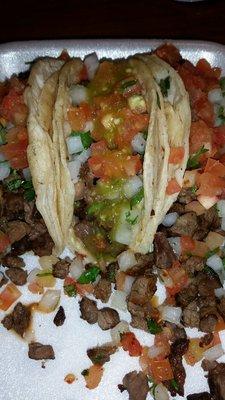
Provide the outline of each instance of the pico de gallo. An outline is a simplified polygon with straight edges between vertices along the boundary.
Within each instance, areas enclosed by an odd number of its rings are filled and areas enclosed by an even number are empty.
[[[110,61],[97,62],[97,69],[92,80],[88,80],[87,71],[85,77],[85,64],[82,73],[82,81],[70,88],[71,106],[68,110],[68,121],[72,130],[67,139],[68,151],[71,157],[68,164],[72,179],[75,184],[76,199],[74,207],[74,214],[79,220],[75,228],[77,236],[81,238],[86,247],[98,257],[114,257],[120,253],[123,248],[131,242],[133,229],[140,219],[139,203],[143,202],[144,193],[142,176],[144,155],[148,129],[149,117],[142,88],[127,61],[114,62]]]

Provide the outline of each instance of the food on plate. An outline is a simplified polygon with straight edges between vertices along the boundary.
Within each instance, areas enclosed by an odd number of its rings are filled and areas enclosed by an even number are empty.
[[[1,321],[3,328],[15,333],[28,342],[28,356],[34,360],[54,360],[58,355],[58,349],[49,344],[40,343],[31,335],[32,317],[35,313],[49,313],[57,331],[66,332],[70,318],[69,303],[75,308],[86,331],[95,332],[100,329],[106,340],[86,347],[87,368],[76,374],[76,382],[81,380],[88,391],[96,389],[104,379],[106,370],[121,352],[139,363],[138,369],[130,368],[118,384],[118,396],[125,390],[130,400],[167,400],[178,395],[189,400],[225,400],[225,368],[221,332],[225,330],[225,250],[225,78],[221,77],[221,70],[202,59],[195,65],[182,57],[178,49],[171,44],[165,44],[148,54],[140,54],[121,60],[98,60],[95,54],[87,55],[84,60],[71,58],[64,52],[59,59],[45,59],[34,63],[28,77],[14,77],[0,86],[1,145],[0,150],[1,203],[0,234],[1,267],[0,274],[0,307],[3,317]],[[205,391],[194,393],[187,392],[187,370],[201,368],[205,371]],[[37,257],[35,267],[29,268],[23,254],[32,250]],[[29,305],[23,297],[27,290],[34,301]],[[68,374],[65,382],[75,382],[73,374]],[[67,252],[60,254],[66,245]]]

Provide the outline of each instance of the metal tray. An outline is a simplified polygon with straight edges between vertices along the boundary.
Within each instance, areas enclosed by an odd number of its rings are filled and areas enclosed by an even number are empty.
[[[89,325],[84,321],[80,319],[78,301],[64,297],[62,303],[67,317],[63,327],[54,327],[52,314],[43,315],[36,313],[34,317],[35,339],[43,344],[52,344],[55,351],[56,359],[45,363],[44,369],[40,363],[29,359],[27,355],[27,343],[8,331],[0,324],[0,351],[1,357],[0,368],[1,384],[0,399],[9,400],[68,400],[128,400],[127,392],[120,393],[117,387],[127,372],[140,369],[137,358],[128,356],[126,352],[118,351],[104,367],[104,374],[101,382],[97,389],[91,391],[85,388],[85,382],[81,374],[82,370],[90,366],[90,362],[86,355],[86,349],[110,341],[110,333],[101,331],[96,325]],[[116,58],[126,57],[137,52],[145,52],[162,44],[164,40],[71,40],[14,42],[0,45],[0,80],[10,76],[14,73],[25,71],[28,67],[26,63],[40,56],[58,56],[63,49],[67,49],[70,55],[83,57],[87,54],[96,51],[99,57]],[[172,41],[181,51],[182,55],[194,63],[201,58],[206,58],[211,65],[222,67],[225,74],[225,46],[216,43],[199,41]],[[185,388],[185,397],[189,394],[209,390],[200,363],[194,367],[186,366],[187,377]],[[136,335],[143,345],[153,345],[153,336],[139,330],[135,330]],[[25,254],[24,258],[29,270],[38,267],[38,257]],[[26,287],[22,287],[23,294],[22,302],[28,303],[37,301],[40,296],[30,295]],[[78,379],[71,386],[64,382],[64,377],[69,373],[74,373]],[[160,283],[156,294],[162,300],[165,296],[165,289]],[[196,338],[200,333],[195,329],[187,329],[188,335]],[[130,321],[128,313],[119,312],[121,319]],[[221,334],[225,346],[225,331]],[[99,308],[104,306],[98,301]],[[57,285],[61,287],[62,283],[58,281]],[[0,320],[4,316],[0,311]],[[176,400],[183,399],[177,395]],[[152,399],[149,394],[148,400]]]

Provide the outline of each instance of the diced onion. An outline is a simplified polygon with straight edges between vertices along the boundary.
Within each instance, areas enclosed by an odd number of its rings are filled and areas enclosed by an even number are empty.
[[[77,156],[79,160],[81,163],[82,164],[86,162],[90,156],[91,154],[91,150],[89,149],[84,150],[79,156]]]
[[[1,162],[0,165],[0,181],[4,180],[6,178],[10,175],[10,166],[8,162],[6,160],[5,162]]]
[[[85,86],[77,84],[76,85],[72,85],[70,88],[70,94],[72,102],[72,105],[75,106],[79,105],[83,102],[86,102],[88,97],[88,90]]]
[[[81,138],[78,134],[77,136],[69,136],[66,140],[67,144],[68,152],[70,155],[78,153],[84,150],[83,144],[82,143]]]
[[[132,232],[127,225],[128,224],[121,223],[118,227],[115,233],[114,237],[115,241],[122,244],[129,245],[131,241],[132,236]]]
[[[181,241],[180,237],[171,237],[169,238],[168,239],[168,240],[170,244],[173,249],[173,250],[177,256],[180,256],[181,252]]]
[[[224,353],[221,343],[217,345],[212,347],[208,349],[204,352],[204,356],[207,360],[212,361],[214,361],[221,357]]]
[[[44,294],[41,299],[38,306],[38,309],[43,312],[48,313],[49,313],[55,310],[59,302],[60,298],[60,290],[52,290],[48,289]]]
[[[31,175],[30,168],[28,167],[26,168],[24,168],[23,171],[23,175],[26,181],[27,179],[28,181],[31,180]]]
[[[216,207],[217,207],[219,217],[225,217],[225,200],[219,200],[217,203]]]
[[[4,154],[2,153],[0,153],[0,162],[5,161],[6,160]],[[0,142],[0,144],[1,144],[1,143]]]
[[[168,213],[164,218],[162,222],[162,224],[166,227],[171,227],[176,221],[178,217],[178,213],[176,212],[172,212],[174,213]]]
[[[29,273],[29,274],[27,278],[27,282],[29,283],[33,283],[37,278],[37,274],[38,274],[44,271],[39,270],[41,269],[35,268]]]
[[[110,332],[113,343],[118,344],[121,340],[121,334],[126,333],[124,332],[129,332],[129,326],[128,322],[122,320],[113,328],[112,328]]]
[[[126,301],[127,293],[123,291],[117,290],[111,295],[111,305],[113,308],[118,309],[122,311],[127,311],[127,303]]]
[[[220,88],[216,88],[211,90],[208,92],[208,98],[211,103],[219,103],[223,100],[223,96],[222,92]]]
[[[49,269],[50,270],[54,264],[56,264],[59,260],[56,256],[52,255],[48,256],[43,256],[39,258],[39,263],[42,269],[47,269],[47,270]]]
[[[143,185],[142,179],[138,176],[134,176],[126,181],[123,188],[125,196],[129,199],[133,197],[139,191]]]
[[[70,274],[74,279],[78,279],[80,276],[84,271],[84,266],[80,257],[77,257],[72,263],[70,267]]]
[[[145,152],[146,142],[146,140],[144,138],[142,133],[139,133],[135,135],[131,143],[134,151],[135,152],[142,154]]]
[[[132,285],[135,279],[134,277],[127,275],[126,274],[124,285],[124,291],[128,294],[130,293]]]
[[[216,254],[213,255],[207,259],[206,264],[208,266],[214,270],[215,272],[220,271],[223,267],[222,259]]]
[[[208,210],[209,209],[212,207],[213,207],[213,205],[217,203],[218,199],[219,198],[215,196],[211,196],[199,195],[197,198],[197,199],[204,208]]]
[[[188,188],[194,186],[196,181],[196,175],[198,171],[196,170],[192,170],[190,171],[185,171],[184,177],[183,179],[183,183],[182,187],[184,188]]]
[[[94,77],[97,70],[99,66],[99,61],[97,56],[95,52],[85,57],[84,62],[84,63],[86,67],[89,80],[92,80]]]
[[[85,124],[84,131],[86,132],[90,131],[88,132],[92,132],[94,128],[94,125],[92,121],[87,121]]]
[[[68,162],[68,167],[72,181],[75,183],[77,183],[79,179],[78,178],[81,165],[87,161],[90,155],[90,149],[88,149],[83,151],[82,152],[82,153],[76,156],[75,156],[73,160]]]
[[[173,323],[177,325],[181,324],[180,323],[180,319],[182,314],[182,310],[181,307],[176,307],[165,305],[167,306],[160,306],[160,310],[162,319],[165,321]]]
[[[135,254],[130,250],[129,250],[122,252],[118,257],[118,262],[120,270],[125,272],[128,269],[134,266],[137,262],[135,256]]]
[[[219,298],[225,297],[225,289],[223,288],[218,288],[214,290],[215,295],[218,299]]]
[[[161,383],[157,385],[154,390],[154,396],[155,400],[169,400],[169,398],[170,398],[167,390],[165,386]]]

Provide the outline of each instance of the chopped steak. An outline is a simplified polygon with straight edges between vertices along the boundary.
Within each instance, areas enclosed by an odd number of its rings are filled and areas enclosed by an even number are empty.
[[[39,237],[47,232],[47,228],[43,220],[42,219],[38,221],[34,221],[36,222],[32,224],[31,229],[28,235],[28,238],[32,241],[33,241]]]
[[[158,268],[162,268],[164,269],[172,267],[173,262],[176,260],[176,257],[171,246],[170,245],[166,237],[162,232],[158,232],[155,236],[154,245],[154,249],[155,263]]]
[[[81,318],[85,320],[90,324],[95,324],[98,320],[98,311],[97,306],[95,301],[91,300],[86,297],[83,297],[79,304],[80,304]]]
[[[198,227],[197,215],[193,212],[190,212],[183,215],[178,218],[177,219],[175,223],[170,229],[174,236],[175,235],[181,235],[193,236]]]
[[[118,271],[119,267],[118,263],[116,262],[114,262],[110,264],[106,267],[106,271],[104,276],[108,281],[112,283],[116,283],[116,272]]]
[[[93,364],[97,364],[102,365],[110,361],[110,356],[116,352],[117,348],[116,346],[108,345],[103,345],[103,346],[92,348],[87,350],[87,354]]]
[[[8,222],[7,235],[8,233],[9,238],[11,243],[13,243],[20,240],[26,236],[29,232],[30,230],[29,225],[24,222],[17,220],[19,221],[12,221]]]
[[[9,268],[24,268],[25,266],[25,264],[22,258],[17,256],[13,256],[9,254],[3,257],[1,261],[3,266]]]
[[[184,205],[177,202],[175,202],[171,207],[169,211],[169,213],[175,212],[179,214],[180,215],[184,214],[185,212],[185,207]]]
[[[209,370],[208,375],[208,385],[209,383],[210,392],[214,397],[217,400],[225,400],[225,363],[221,363],[213,362],[212,363],[208,362],[206,370],[207,369]],[[205,370],[206,363],[202,366]]]
[[[197,301],[193,301],[187,305],[188,306],[184,308],[183,313],[183,321],[185,326],[190,327],[194,327],[199,328],[199,324],[200,320],[199,314]]]
[[[111,294],[111,283],[106,279],[102,278],[96,285],[94,289],[94,294],[95,298],[99,299],[104,303],[108,302],[109,299]]]
[[[4,204],[5,202],[4,213],[5,217],[10,221],[22,218],[24,213],[24,198],[22,193],[15,193],[6,191],[5,193],[4,191]]]
[[[54,351],[51,345],[44,345],[40,343],[36,342],[33,342],[29,344],[29,350],[28,354],[29,358],[36,360],[51,359],[55,359],[55,356]]]
[[[27,281],[27,272],[20,268],[15,267],[13,268],[9,268],[6,272],[7,277],[16,285],[21,286],[25,285]]]
[[[123,379],[123,385],[128,392],[129,394],[129,400],[146,400],[149,391],[148,380],[146,375],[142,372],[133,371],[131,372],[126,374]]]
[[[200,322],[199,327],[201,331],[210,333],[214,331],[215,327],[216,324],[218,320],[216,303],[215,298],[216,297],[212,297],[208,296],[208,297],[199,299],[199,312]]]
[[[188,274],[193,274],[196,272],[202,271],[204,268],[204,259],[200,257],[196,256],[191,256],[185,261],[187,262],[182,263],[183,268],[184,267]]]
[[[197,298],[198,294],[198,288],[195,282],[191,282],[187,287],[183,289],[175,296],[176,300],[176,304],[182,307],[187,307],[189,303],[193,301]]]
[[[60,279],[65,279],[69,272],[70,263],[64,260],[59,260],[54,266],[53,264],[52,272],[53,276]]]
[[[2,271],[0,271],[0,288],[8,282],[8,280]]]
[[[219,313],[222,317],[224,320],[225,322],[225,297],[222,297],[219,301],[217,307]]]
[[[157,320],[159,316],[159,311],[158,309],[153,307],[149,301],[144,305],[138,305],[128,301],[127,306],[128,306],[128,310],[131,314],[132,317],[131,326],[135,328],[145,330],[143,331],[148,331],[147,320],[147,319],[152,318]]]
[[[143,317],[136,315],[132,315],[132,319],[130,325],[134,328],[143,330],[147,332],[149,332],[148,328],[147,319]]]
[[[63,325],[66,318],[65,312],[63,307],[61,306],[60,306],[55,316],[53,321],[56,326],[61,326]]]
[[[187,400],[213,400],[211,395],[207,392],[201,392],[203,393],[192,394],[187,396]]]
[[[187,335],[185,329],[177,326],[177,325],[167,322],[166,321],[165,326],[170,328],[171,332],[172,332],[171,341],[173,343],[180,339],[187,339]]]
[[[12,244],[11,249],[11,254],[14,256],[22,255],[23,254],[27,251],[28,251],[32,250],[32,246],[31,242],[29,242],[27,237],[25,236],[24,238],[19,241],[16,242]]]
[[[157,290],[156,283],[157,279],[155,275],[150,275],[152,276],[141,276],[136,278],[132,285],[131,290],[128,301],[135,304],[139,305],[143,305],[147,303]]]
[[[48,232],[45,233],[45,234],[38,237],[38,238],[31,242],[31,247],[35,254],[41,257],[42,256],[51,255],[54,245],[54,243]]]
[[[204,335],[200,340],[199,346],[202,347],[208,346],[212,341],[214,336],[213,337],[213,333],[208,333]]]
[[[2,321],[3,326],[8,330],[12,329],[21,336],[23,337],[24,334],[28,328],[30,323],[31,318],[31,314],[30,309],[19,302],[20,303],[17,303],[13,310],[11,314],[7,315]]]
[[[207,297],[209,296],[214,297],[215,293],[214,290],[222,286],[221,285],[221,284],[217,274],[213,275],[200,272],[197,277],[197,280],[199,295],[203,297]]]
[[[116,326],[120,321],[119,315],[117,311],[116,310],[109,307],[105,307],[98,311],[98,323],[99,327],[103,330],[107,330],[112,328]]]
[[[127,274],[131,276],[139,276],[144,274],[148,271],[150,272],[152,269],[154,265],[154,257],[153,253],[148,254],[144,255],[140,254],[135,254],[136,260],[137,258],[137,263],[132,267],[126,271],[126,275]]]
[[[176,381],[178,387],[177,390],[172,386],[170,381],[166,381],[165,384],[172,396],[176,396],[177,392],[180,396],[184,396],[184,386],[185,382],[186,374],[185,370],[183,366],[182,359],[183,354],[185,354],[188,348],[189,340],[185,339],[180,339],[176,341],[171,345],[171,354],[169,355],[169,359],[173,372],[175,381]]]
[[[190,189],[192,188],[183,188],[180,192],[178,197],[178,201],[182,204],[187,204],[196,199],[196,194]]]

